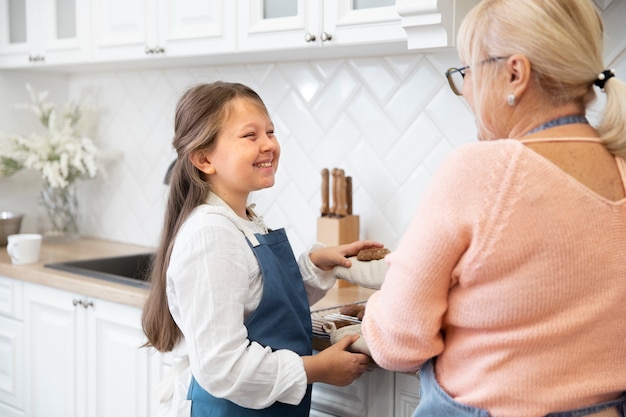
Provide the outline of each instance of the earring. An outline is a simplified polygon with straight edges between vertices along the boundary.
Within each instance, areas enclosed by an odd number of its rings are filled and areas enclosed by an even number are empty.
[[[514,106],[515,104],[515,96],[514,94],[510,94],[507,98],[507,102],[509,106]]]

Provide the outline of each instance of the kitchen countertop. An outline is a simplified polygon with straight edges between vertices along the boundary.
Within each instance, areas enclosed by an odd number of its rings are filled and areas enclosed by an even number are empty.
[[[146,289],[66,272],[45,267],[44,264],[50,263],[129,255],[154,251],[154,248],[125,244],[86,237],[82,237],[68,242],[42,242],[40,258],[38,263],[27,265],[13,265],[5,247],[0,247],[0,276],[3,276],[47,286],[84,295],[141,308],[147,295]]]
[[[39,262],[31,265],[12,265],[5,247],[0,247],[0,276],[21,280],[110,301],[141,308],[147,295],[147,289],[80,275],[45,267],[44,264],[51,263],[100,258],[154,252],[154,248],[127,244],[86,237],[82,237],[72,241],[63,243],[43,242]],[[365,301],[375,290],[343,283],[330,289],[325,297],[312,306],[310,310],[319,310],[343,305],[359,301]]]

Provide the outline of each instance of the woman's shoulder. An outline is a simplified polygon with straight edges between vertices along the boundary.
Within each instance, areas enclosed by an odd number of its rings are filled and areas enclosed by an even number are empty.
[[[443,161],[438,172],[448,173],[450,175],[459,175],[469,179],[480,173],[492,173],[496,171],[510,169],[512,160],[523,151],[524,147],[519,141],[512,139],[502,139],[491,141],[483,141],[466,144],[454,149]]]
[[[497,158],[518,153],[524,149],[523,144],[517,140],[513,139],[498,139],[500,140],[481,141],[465,144],[457,148],[450,154],[451,158],[468,159],[488,159]]]

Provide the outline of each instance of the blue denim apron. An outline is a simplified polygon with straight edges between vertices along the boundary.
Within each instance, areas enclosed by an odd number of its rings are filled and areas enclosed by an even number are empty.
[[[491,417],[488,411],[477,408],[457,402],[446,393],[436,380],[434,370],[434,359],[430,359],[420,367],[420,401],[418,406],[412,416],[415,417]],[[561,412],[551,413],[544,417],[582,417],[613,407],[620,411],[622,416],[626,416],[626,395],[620,399],[588,407],[575,410]]]
[[[263,346],[270,346],[272,350],[289,349],[303,356],[312,354],[312,327],[308,300],[301,273],[284,229],[280,229],[264,234],[257,234],[246,237],[260,265],[263,278],[263,296],[258,308],[244,322],[248,332],[249,340],[257,342]],[[191,417],[215,417],[282,416],[309,417],[311,398],[311,385],[308,385],[306,393],[300,404],[296,406],[278,402],[265,409],[257,410],[242,407],[226,399],[214,397],[202,388],[193,377],[188,392],[187,399],[191,401]]]

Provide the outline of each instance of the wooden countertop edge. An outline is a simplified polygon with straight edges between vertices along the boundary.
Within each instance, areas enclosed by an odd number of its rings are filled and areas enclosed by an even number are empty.
[[[24,268],[16,272],[15,267],[12,269],[6,268],[4,264],[0,263],[0,275],[22,281],[46,286],[104,300],[118,303],[135,307],[142,308],[148,291],[149,290],[129,285],[119,284],[105,280],[59,271],[45,267],[41,264],[38,269],[32,266],[28,269]]]
[[[29,265],[12,265],[5,247],[0,248],[0,276],[6,277],[76,293],[82,295],[119,303],[135,307],[142,308],[148,293],[148,289],[85,276],[45,267],[44,264],[50,263],[89,259],[153,252],[153,248],[122,243],[88,237],[82,237],[73,241],[65,243],[43,243],[39,263]],[[311,307],[311,311],[367,300],[374,290],[369,289],[338,281],[338,283],[327,292],[326,296]]]

